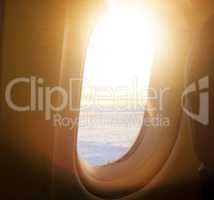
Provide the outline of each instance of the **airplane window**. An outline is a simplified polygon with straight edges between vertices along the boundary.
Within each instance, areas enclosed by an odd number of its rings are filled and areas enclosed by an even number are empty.
[[[130,147],[134,144],[143,123],[145,103],[150,80],[151,71],[155,50],[155,31],[150,20],[140,13],[134,12],[129,12],[125,10],[112,9],[108,14],[100,19],[95,28],[91,36],[88,46],[83,75],[83,82],[80,114],[79,118],[78,141],[78,151],[80,158],[86,160],[89,164],[97,166],[104,165],[112,162],[120,158],[129,151]]]

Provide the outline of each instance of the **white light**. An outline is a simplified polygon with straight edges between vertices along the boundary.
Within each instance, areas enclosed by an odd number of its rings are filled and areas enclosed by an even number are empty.
[[[114,0],[109,0],[111,11],[99,21],[90,39],[85,62],[83,87],[82,91],[81,110],[79,120],[78,138],[79,138],[78,150],[81,156],[90,163],[101,165],[117,159],[127,152],[136,139],[143,122],[143,112],[140,108],[143,103],[134,107],[137,103],[138,99],[137,95],[133,95],[133,88],[129,86],[132,80],[137,80],[138,86],[142,91],[141,98],[148,87],[150,81],[152,65],[154,60],[157,39],[156,27],[151,18],[141,13],[121,8],[119,2]],[[113,99],[109,99],[109,89],[114,89]],[[124,111],[129,110],[131,113],[119,112],[117,110],[120,106]],[[121,119],[123,124],[113,124]],[[128,99],[118,98],[121,96],[128,96]],[[92,92],[91,88],[96,89],[96,95]],[[129,89],[127,90],[118,90],[119,87]],[[111,110],[111,112],[105,112],[106,108]],[[130,127],[128,129],[126,124],[129,123]],[[116,101],[114,98],[116,95]],[[135,124],[135,118],[137,121]]]
[[[151,68],[153,62],[156,42],[155,35],[155,29],[154,25],[149,18],[144,15],[132,12],[128,12],[121,10],[113,9],[108,16],[102,18],[97,25],[91,37],[88,48],[84,72],[84,77],[92,82],[96,86],[118,86],[126,84],[127,80],[137,76],[139,82],[145,86],[149,83]]]

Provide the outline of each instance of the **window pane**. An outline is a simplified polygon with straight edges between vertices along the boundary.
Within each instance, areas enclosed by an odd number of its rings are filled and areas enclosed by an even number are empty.
[[[79,120],[78,141],[78,150],[80,157],[93,165],[103,165],[116,160],[123,156],[128,151],[135,141],[143,122],[143,115],[150,78],[151,69],[153,61],[155,48],[154,30],[148,19],[141,14],[132,13],[122,12],[111,12],[109,15],[102,18],[97,25],[91,37],[88,48],[84,70],[84,75],[81,104],[81,108]]]

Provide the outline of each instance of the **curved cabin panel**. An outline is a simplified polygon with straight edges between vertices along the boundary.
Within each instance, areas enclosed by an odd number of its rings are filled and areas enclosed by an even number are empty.
[[[186,110],[198,105],[192,96],[183,102],[185,107],[181,106],[181,97],[190,80],[197,81],[202,89],[207,89],[207,79],[202,79],[201,74],[210,76],[213,70],[201,67],[200,63],[209,66],[211,55],[207,52],[207,58],[203,53],[203,48],[210,52],[212,42],[201,47],[199,52],[192,51],[195,47],[198,35],[204,24],[213,13],[213,5],[211,1],[128,1],[93,0],[89,1],[67,0],[5,0],[0,2],[0,51],[1,55],[0,72],[0,99],[1,143],[0,150],[1,154],[0,169],[2,184],[0,198],[5,199],[108,199],[195,199],[201,199],[201,188],[206,190],[206,184],[199,181],[201,175],[202,181],[213,176],[212,165],[206,165],[210,160],[210,152],[201,152],[202,145],[212,146],[211,142],[199,135],[205,127],[207,132],[212,132],[212,118],[207,126],[203,119],[200,127],[194,118],[201,120],[199,114],[188,116]],[[164,32],[155,32],[161,39],[152,65],[150,87],[161,92],[164,87],[168,91],[163,101],[157,103],[150,98],[146,106],[144,117],[168,116],[170,120],[169,126],[148,126],[142,124],[135,143],[121,159],[103,166],[92,166],[79,156],[77,148],[79,111],[83,85],[82,81],[88,45],[93,31],[99,19],[108,12],[109,4],[123,5],[125,9],[135,9],[139,12],[145,12],[152,13],[163,28]],[[202,176],[198,170],[203,164]],[[193,92],[196,88],[194,84],[190,87]],[[205,37],[211,34],[201,34]],[[196,58],[197,52],[200,56]]]

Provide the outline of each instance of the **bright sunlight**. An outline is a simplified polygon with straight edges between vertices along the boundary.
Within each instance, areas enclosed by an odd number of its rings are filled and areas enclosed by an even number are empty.
[[[154,24],[150,18],[144,14],[125,9],[111,1],[111,8],[108,14],[99,20],[97,25],[91,36],[87,52],[84,70],[84,77],[82,93],[81,107],[78,137],[78,149],[81,157],[93,165],[102,165],[115,160],[119,158],[127,152],[136,139],[142,125],[144,104],[143,98],[149,85],[152,65],[154,59],[156,40],[156,32]]]
[[[96,85],[108,85],[110,84],[116,86],[127,83],[127,79],[138,76],[144,85],[147,85],[150,77],[150,69],[154,58],[155,42],[155,35],[154,27],[146,16],[134,13],[128,13],[125,11],[120,11],[112,12],[107,16],[100,20],[91,37],[87,53],[84,76]],[[109,77],[111,77],[111,82],[109,82]]]

